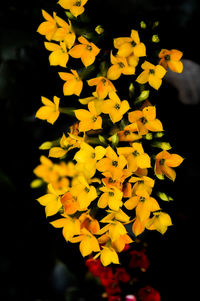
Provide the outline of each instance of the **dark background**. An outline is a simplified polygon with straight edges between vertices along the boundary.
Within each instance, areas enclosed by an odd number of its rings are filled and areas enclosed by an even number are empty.
[[[45,219],[44,210],[35,200],[40,192],[30,189],[30,183],[34,178],[32,170],[38,164],[41,153],[38,148],[41,143],[61,136],[64,125],[58,122],[59,133],[50,125],[34,118],[35,112],[40,107],[41,95],[52,98],[62,87],[57,75],[57,69],[49,68],[48,55],[43,46],[43,37],[36,33],[38,25],[42,22],[41,9],[44,9],[51,14],[59,9],[55,2],[39,0],[23,2],[10,0],[8,4],[1,5],[0,12],[0,109],[1,149],[0,184],[1,198],[1,244],[0,267],[2,276],[0,282],[0,300],[43,300],[65,300],[63,291],[67,288],[80,286],[80,295],[88,295],[85,300],[90,300],[94,292],[89,284],[81,281],[84,274],[84,267],[77,247],[66,244],[60,232],[52,228]],[[168,204],[168,211],[172,217],[174,226],[169,229],[164,236],[154,232],[148,234],[147,239],[149,246],[148,253],[151,263],[148,283],[160,291],[162,301],[191,300],[198,294],[199,289],[197,284],[199,259],[197,230],[199,226],[199,175],[200,159],[198,146],[199,134],[200,77],[199,36],[199,23],[200,9],[198,0],[161,1],[155,0],[137,0],[114,1],[88,0],[88,10],[97,24],[102,23],[113,36],[129,35],[132,28],[141,20],[160,20],[158,32],[161,40],[161,47],[178,49],[184,52],[185,68],[183,75],[173,76],[169,74],[163,86],[159,91],[159,101],[157,105],[160,119],[162,120],[174,152],[183,156],[185,160],[181,167],[177,169],[177,180],[169,188],[176,201]]]

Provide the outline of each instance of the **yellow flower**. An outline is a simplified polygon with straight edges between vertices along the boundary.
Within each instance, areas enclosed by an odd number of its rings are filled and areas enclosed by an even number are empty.
[[[156,108],[153,106],[146,106],[142,111],[138,110],[133,111],[128,114],[128,116],[129,122],[138,124],[137,125],[139,134],[141,135],[145,135],[149,132],[148,131],[158,132],[163,131],[163,127],[161,122],[159,121],[161,120],[156,119]]]
[[[72,70],[71,68],[71,73],[64,72],[60,72],[58,73],[61,79],[67,82],[63,85],[63,94],[68,96],[71,95],[75,94],[75,95],[79,96],[81,92],[83,87],[83,83],[78,74],[76,70]]]
[[[101,109],[103,113],[108,114],[113,123],[115,123],[119,121],[123,118],[123,116],[130,108],[128,101],[126,100],[121,101],[120,99],[115,92],[110,92],[109,95],[109,99],[105,100],[103,104],[102,105]]]
[[[69,24],[65,21],[59,17],[57,16],[55,16],[55,18],[56,22],[59,27],[56,31],[53,37],[54,40],[57,41],[63,41],[68,49],[72,48],[75,42],[76,36],[73,30],[70,20],[69,19]]]
[[[120,141],[132,142],[140,139],[143,137],[138,133],[137,134],[138,130],[138,127],[136,122],[133,123],[124,127],[125,128],[121,131],[118,131],[117,134],[119,138],[119,142]]]
[[[59,5],[65,9],[69,10],[73,16],[77,17],[77,16],[82,14],[83,13],[85,9],[84,10],[84,5],[86,4],[88,0],[59,0],[58,3]]]
[[[121,75],[122,74],[127,75],[131,75],[135,73],[135,67],[133,66],[128,65],[127,59],[122,57],[117,56],[113,56],[112,51],[111,52],[111,60],[112,66],[108,69],[107,76],[109,79],[113,80],[117,80]]]
[[[86,229],[93,234],[95,234],[100,230],[100,226],[98,221],[96,219],[92,218],[90,214],[89,215],[89,211],[86,212],[81,214],[81,217],[80,215],[79,220],[81,224],[81,229],[85,228]]]
[[[87,81],[89,86],[96,86],[96,92],[99,99],[105,99],[107,96],[109,92],[115,92],[116,90],[114,86],[110,80],[105,77],[100,76],[95,78],[94,78]]]
[[[170,217],[167,213],[161,212],[157,212],[153,213],[154,216],[147,222],[146,227],[149,230],[156,230],[163,234],[165,233],[168,227],[172,225],[172,222]]]
[[[171,154],[168,152],[164,150],[165,151],[162,151],[156,155],[155,172],[155,173],[157,177],[162,179],[164,176],[165,175],[170,179],[173,181],[174,181],[176,177],[176,173],[172,167],[176,167],[180,165],[183,161],[183,158],[177,154]]]
[[[138,31],[134,30],[131,31],[131,36],[129,37],[123,37],[114,39],[114,47],[118,49],[118,56],[123,57],[127,57],[131,55],[133,55],[137,57],[141,57],[146,56],[146,48],[144,44],[140,42]]]
[[[79,235],[80,235],[80,222],[78,219],[69,217],[70,216],[65,216],[67,217],[61,218],[52,222],[49,223],[56,228],[63,228],[63,232],[62,230],[63,235],[66,240],[66,241],[70,241],[74,236]]]
[[[106,149],[101,146],[97,146],[94,148],[88,144],[84,142],[80,144],[80,150],[75,154],[74,159],[75,160],[77,161],[79,166],[82,166],[82,170],[84,174],[87,178],[92,178],[94,175],[96,171],[96,162],[104,157],[105,153],[106,153]],[[79,171],[81,169],[78,167]]]
[[[39,26],[37,30],[38,33],[45,36],[48,41],[52,40],[54,35],[56,32],[58,28],[55,18],[56,14],[57,13],[53,12],[53,17],[46,12],[47,11],[42,10],[42,14],[44,18],[47,21],[42,22]]]
[[[45,97],[41,97],[41,101],[45,105],[40,108],[39,109],[36,113],[36,117],[42,120],[48,120],[46,121],[50,123],[53,124],[58,118],[60,113],[59,110],[59,106],[60,98],[59,98],[55,96],[54,95],[53,102],[48,99]]]
[[[133,242],[133,240],[128,236],[130,235],[125,234],[124,235],[120,235],[120,237],[114,241],[112,242],[112,246],[115,250],[115,251],[119,253],[124,250],[125,246]]]
[[[133,185],[132,192],[133,194],[137,194],[138,192],[145,191],[150,195],[154,186],[155,181],[151,178],[146,176],[138,177],[132,176],[129,180],[130,183],[136,183]]]
[[[111,247],[103,246],[101,251],[100,254],[100,259],[103,265],[103,266],[107,266],[112,263],[117,264],[119,264],[119,259],[117,253],[114,249],[114,248]]]
[[[60,199],[60,197],[54,189],[50,183],[48,186],[48,193],[41,197],[36,200],[43,206],[45,206],[45,209],[46,217],[54,215],[59,211],[62,206]]]
[[[97,193],[95,187],[91,185],[90,186],[84,176],[80,175],[75,178],[73,178],[72,185],[72,186],[69,190],[73,197],[78,201],[80,208],[81,212],[82,211],[86,210],[93,200],[97,198]]]
[[[109,146],[106,149],[106,158],[102,158],[101,160],[96,163],[96,168],[101,172],[109,172],[114,180],[117,179],[121,178],[123,175],[123,170],[127,163],[127,162],[124,156],[123,155],[117,156],[117,155],[113,149]]]
[[[123,193],[118,188],[114,187],[101,187],[100,190],[104,192],[103,193],[100,197],[98,201],[97,206],[100,208],[106,208],[107,205],[111,210],[118,211],[119,211],[120,207],[122,207],[123,203],[122,201]]]
[[[121,147],[117,148],[117,151],[119,155],[123,155],[126,158],[127,162],[127,168],[132,172],[134,172],[139,168],[143,169],[152,167],[151,166],[151,163],[150,158],[148,154],[144,152],[143,148],[141,143],[135,142],[132,145],[132,147]]]
[[[85,38],[82,36],[78,38],[78,40],[81,44],[76,45],[72,48],[70,49],[69,54],[74,58],[81,58],[81,60],[85,67],[87,67],[92,64],[94,63],[96,57],[100,51],[100,50],[94,43],[90,42]]]
[[[136,217],[136,218],[133,223],[132,227],[132,231],[136,237],[137,236],[139,235],[143,232],[144,232],[146,224],[149,219],[145,220],[146,221],[141,222],[139,218]]]
[[[50,65],[56,66],[58,65],[62,67],[66,67],[67,61],[68,63],[69,56],[66,48],[66,44],[64,42],[60,42],[60,45],[59,45],[55,43],[45,42],[45,48],[50,51],[51,51],[49,58]]]
[[[166,70],[168,66],[173,72],[181,73],[183,70],[183,65],[181,61],[180,60],[183,54],[181,51],[174,49],[170,50],[164,49],[162,49],[159,54],[160,61],[160,65],[162,65]]]
[[[148,82],[150,86],[157,90],[159,89],[162,83],[162,79],[166,73],[166,72],[165,68],[160,65],[156,65],[156,66],[146,61],[141,66],[144,71],[137,77],[136,82],[141,83],[139,84],[144,84]]]
[[[94,130],[101,129],[102,127],[102,119],[97,113],[94,102],[90,102],[89,101],[88,106],[89,111],[83,109],[79,109],[74,111],[75,114],[77,119],[80,120],[79,127],[79,131],[81,132],[85,132],[93,129]]]
[[[89,102],[94,101],[95,107],[98,115],[100,115],[102,111],[101,112],[101,107],[104,101],[103,99],[99,99],[97,93],[95,92],[92,93],[93,96],[88,97],[79,99],[79,102],[84,105],[88,105]]]
[[[148,219],[150,215],[151,212],[155,211],[160,210],[160,207],[158,203],[154,198],[150,197],[148,193],[145,191],[140,191],[136,193],[138,194],[137,195],[132,197],[125,202],[124,205],[128,210],[134,210],[132,209],[136,208],[136,216],[139,220],[142,223]]]

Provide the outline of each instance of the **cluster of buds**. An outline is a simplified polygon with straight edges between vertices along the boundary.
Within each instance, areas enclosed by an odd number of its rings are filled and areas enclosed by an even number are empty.
[[[65,18],[61,18],[54,11],[52,16],[42,9],[44,20],[36,30],[46,38],[45,47],[50,52],[49,59],[50,65],[62,68],[58,73],[59,77],[64,81],[63,90],[63,97],[54,96],[52,100],[42,96],[42,105],[36,113],[36,117],[52,124],[56,122],[60,114],[68,114],[74,122],[58,140],[44,142],[40,148],[48,152],[47,156],[41,156],[41,164],[35,168],[34,173],[38,178],[31,183],[33,187],[45,182],[47,189],[47,193],[36,200],[45,208],[46,217],[51,217],[50,224],[57,228],[62,228],[64,237],[67,242],[78,243],[83,258],[89,255],[100,259],[102,264],[106,266],[112,263],[119,264],[119,254],[128,245],[134,242],[134,238],[147,230],[156,230],[163,234],[172,223],[169,214],[163,211],[157,199],[164,201],[172,199],[163,192],[154,191],[155,182],[167,178],[174,181],[176,177],[174,168],[180,165],[184,158],[168,151],[172,148],[168,143],[161,140],[163,136],[163,125],[156,115],[156,108],[149,100],[150,90],[159,90],[168,68],[175,72],[182,73],[183,66],[181,60],[182,52],[174,49],[170,50],[162,49],[159,54],[157,66],[145,59],[149,55],[145,45],[140,39],[138,30],[132,29],[130,36],[113,38],[113,49],[103,49],[99,47],[104,35],[104,31],[101,26],[96,26],[92,32],[86,31],[80,17],[85,11],[86,0],[61,0],[57,3],[65,10]],[[120,90],[120,80],[124,77],[128,78],[127,94],[130,98],[121,101]],[[60,102],[64,102],[67,96],[73,102],[75,108],[61,107]],[[79,97],[88,90],[92,89],[88,97]],[[140,90],[139,95],[133,93],[136,89]],[[132,231],[126,230],[131,223]],[[155,154],[157,148],[162,150]]]

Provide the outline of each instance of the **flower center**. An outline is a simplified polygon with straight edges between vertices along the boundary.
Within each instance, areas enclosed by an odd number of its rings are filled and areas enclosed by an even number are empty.
[[[92,50],[92,46],[91,45],[87,45],[86,49],[90,51]]]
[[[164,165],[165,161],[165,159],[161,158],[163,159],[160,159],[159,163],[160,165]]]
[[[120,106],[117,102],[114,107],[117,111],[118,110],[120,109]]]
[[[140,201],[143,202],[145,201],[145,197],[140,197]]]
[[[141,117],[140,120],[144,126],[147,122],[147,119],[145,117]]]
[[[116,167],[118,166],[118,162],[115,160],[113,160],[112,163],[113,166]]]
[[[170,60],[170,55],[165,55],[164,58],[167,62],[168,61]]]
[[[97,155],[93,152],[91,155],[91,159],[92,157],[94,159],[96,156]]]
[[[139,152],[136,150],[132,153],[134,157],[135,157],[139,155]]]
[[[77,1],[75,4],[75,6],[76,6],[80,7],[81,5],[81,1]]]
[[[89,193],[90,189],[87,187],[84,188],[84,189],[86,193]]]
[[[108,192],[110,193],[108,193],[110,197],[113,197],[114,196],[114,192],[110,191]]]
[[[135,41],[132,41],[131,44],[132,47],[135,47],[136,45]]]
[[[129,130],[125,130],[124,133],[125,136],[130,135],[130,131]]]
[[[118,64],[120,68],[124,68],[126,66],[121,62],[118,63]]]
[[[149,72],[151,74],[155,74],[155,70],[154,69],[150,69]]]
[[[96,122],[97,121],[97,117],[95,116],[93,116],[92,119],[93,122]]]

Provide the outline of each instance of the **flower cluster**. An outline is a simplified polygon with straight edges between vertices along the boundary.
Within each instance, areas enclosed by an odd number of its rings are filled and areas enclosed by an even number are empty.
[[[119,253],[139,235],[146,230],[156,230],[163,234],[172,223],[169,214],[163,211],[157,197],[163,201],[170,200],[169,196],[155,189],[157,180],[167,178],[174,181],[176,177],[175,167],[179,166],[183,160],[181,156],[168,151],[172,148],[168,143],[161,140],[164,131],[162,123],[157,117],[156,106],[149,101],[150,90],[154,91],[159,89],[168,67],[175,72],[182,72],[181,52],[175,49],[171,50],[161,49],[155,65],[148,61],[148,50],[140,38],[138,30],[132,29],[130,36],[114,38],[113,43],[113,49],[105,49],[100,47],[105,31],[99,26],[89,33],[81,22],[80,16],[85,10],[86,1],[61,0],[57,3],[66,10],[65,18],[61,18],[54,11],[52,16],[42,9],[44,20],[36,30],[47,39],[43,45],[50,52],[49,59],[50,65],[63,68],[57,73],[63,82],[63,97],[54,96],[52,101],[45,97],[41,97],[43,105],[36,113],[36,117],[52,124],[56,122],[60,114],[69,114],[73,120],[69,129],[57,140],[44,142],[40,148],[48,152],[48,156],[41,156],[41,164],[35,168],[34,173],[39,179],[33,180],[32,187],[43,183],[47,184],[47,193],[36,200],[45,208],[46,217],[51,217],[50,224],[57,228],[62,228],[63,235],[67,242],[78,243],[82,257],[93,255],[95,259],[99,257],[102,264],[106,266],[112,263],[119,264]],[[124,77],[128,78],[127,94],[131,97],[120,97],[120,80]],[[74,108],[60,107],[60,103],[67,97],[74,102]],[[80,97],[84,92],[92,89],[88,97]],[[126,229],[131,223],[132,231]],[[161,151],[156,153],[155,149],[160,147]],[[79,107],[75,107],[78,99]]]
[[[138,300],[143,301],[160,301],[160,293],[155,289],[149,285],[144,285],[143,281],[141,281],[141,276],[148,268],[150,263],[148,258],[146,254],[146,249],[140,250],[133,250],[129,252],[126,251],[126,264],[123,264],[123,267],[104,267],[99,259],[90,258],[86,260],[86,265],[90,273],[96,278],[100,280],[100,284],[104,287],[105,293],[102,295],[107,298],[108,301],[120,301],[124,300],[129,301],[133,300],[134,301]]]

